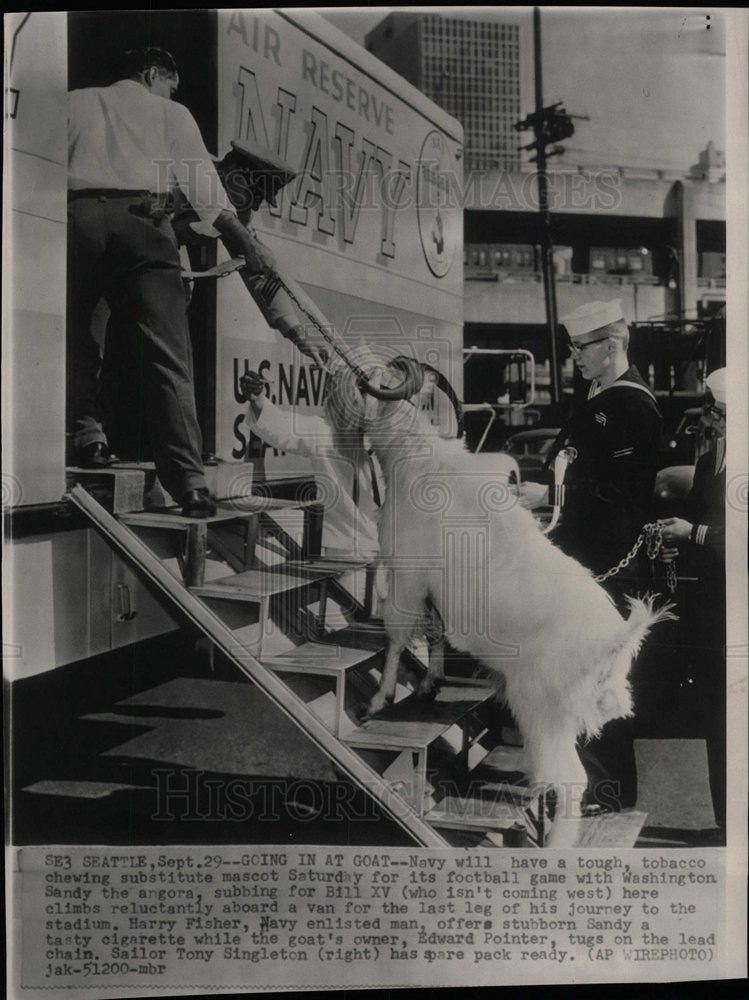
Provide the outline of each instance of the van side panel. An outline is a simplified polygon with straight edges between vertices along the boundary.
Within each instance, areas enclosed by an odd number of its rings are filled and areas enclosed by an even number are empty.
[[[410,352],[444,372],[459,395],[462,391],[462,127],[362,48],[352,57],[352,42],[314,13],[225,11],[218,18],[219,108],[219,149],[225,152],[232,140],[251,142],[281,157],[298,175],[278,196],[276,208],[265,204],[252,220],[258,234],[274,253],[282,272],[291,276],[341,335],[354,344],[361,339],[387,356]],[[264,364],[274,397],[282,404],[319,409],[322,398],[307,360],[269,329],[237,277],[219,281],[217,315],[217,455],[226,462],[253,458],[242,416],[244,408],[236,393],[236,375]],[[265,469],[270,472],[277,458],[268,455]]]

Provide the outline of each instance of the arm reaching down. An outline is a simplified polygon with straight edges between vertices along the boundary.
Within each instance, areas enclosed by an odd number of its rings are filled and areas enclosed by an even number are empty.
[[[317,360],[314,350],[308,345],[304,333],[304,326],[295,306],[287,292],[281,285],[275,258],[271,251],[260,242],[251,230],[242,224],[232,211],[225,210],[220,212],[213,223],[229,253],[234,257],[245,257],[246,265],[240,272],[241,277],[268,324],[292,342],[303,354]]]

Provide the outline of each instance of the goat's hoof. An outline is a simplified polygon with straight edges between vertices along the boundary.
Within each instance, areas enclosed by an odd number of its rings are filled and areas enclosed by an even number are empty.
[[[587,818],[595,817],[611,813],[617,811],[613,806],[592,802],[590,803],[581,803],[580,810],[581,816]]]
[[[434,680],[426,677],[418,686],[414,693],[415,699],[424,702],[429,702],[435,699],[440,689],[443,685],[444,681],[440,679]]]
[[[385,713],[392,705],[394,700],[392,697],[388,698],[383,696],[375,695],[367,706],[361,709],[358,716],[361,723],[365,722],[378,717]]]
[[[587,787],[580,800],[579,807],[581,816],[590,818],[614,812],[619,812],[621,807],[616,803],[609,800],[602,802],[596,796],[594,791]]]

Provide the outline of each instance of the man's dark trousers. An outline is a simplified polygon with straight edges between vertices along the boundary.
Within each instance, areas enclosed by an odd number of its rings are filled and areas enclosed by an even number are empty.
[[[77,448],[106,439],[102,426],[103,409],[100,394],[101,353],[90,329],[93,310],[102,295],[113,313],[107,335],[118,337],[119,343],[104,347],[119,358],[127,357],[141,389],[143,414],[132,413],[132,420],[144,420],[160,481],[177,502],[189,490],[206,486],[201,456],[202,442],[195,406],[191,347],[185,312],[185,295],[176,240],[168,219],[158,217],[158,200],[143,193],[93,193],[71,197],[68,214],[68,298],[67,315],[68,427]]]

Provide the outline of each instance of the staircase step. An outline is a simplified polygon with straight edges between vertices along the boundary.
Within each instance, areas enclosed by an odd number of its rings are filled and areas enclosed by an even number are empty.
[[[451,727],[495,695],[494,688],[465,685],[460,682],[443,686],[433,701],[423,701],[411,695],[390,707],[385,715],[368,721],[347,736],[346,741],[351,746],[374,749],[393,749],[397,748],[424,749],[447,732]]]
[[[633,848],[649,814],[645,812],[634,809],[615,813],[605,813],[597,816],[585,817],[559,817],[554,820],[551,842],[555,848],[581,847],[612,848]]]
[[[288,568],[327,572],[338,574],[365,569],[371,563],[367,560],[361,559],[319,556],[303,560],[287,562]]]
[[[358,623],[332,632],[320,638],[322,643],[328,643],[356,649],[367,650],[374,652],[382,652],[385,648],[386,642],[383,628],[362,628]]]
[[[281,672],[335,676],[346,673],[353,668],[370,660],[378,651],[356,649],[312,642],[306,642],[284,653],[262,658],[261,662],[268,668]]]
[[[355,689],[373,670],[376,653],[368,650],[360,650],[310,641],[280,653],[259,657],[261,663],[268,669],[282,675],[286,684],[309,705],[337,737],[341,738],[357,727],[357,701]]]
[[[180,529],[201,522],[213,523],[241,519],[261,513],[282,510],[294,510],[312,506],[316,501],[297,501],[251,496],[241,498],[234,501],[228,500],[219,503],[215,514],[209,517],[200,518],[186,517],[179,513],[180,507],[167,507],[162,510],[130,512],[119,515],[119,520],[126,525],[137,527],[150,527]]]
[[[422,817],[429,823],[439,828],[453,829],[505,831],[518,827],[527,828],[526,813],[522,807],[511,802],[469,797],[447,796]]]
[[[306,573],[302,571],[293,572],[281,567],[263,570],[250,570],[220,578],[195,588],[191,588],[191,592],[200,597],[220,598],[227,600],[258,600],[310,586],[333,576],[333,572]]]
[[[472,777],[488,783],[506,783],[511,777],[523,774],[523,747],[500,745],[495,747],[486,755],[477,769],[473,772]]]

